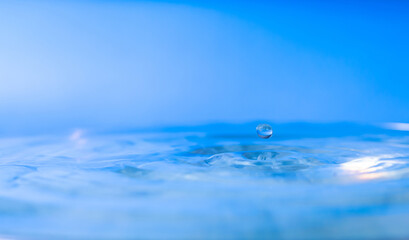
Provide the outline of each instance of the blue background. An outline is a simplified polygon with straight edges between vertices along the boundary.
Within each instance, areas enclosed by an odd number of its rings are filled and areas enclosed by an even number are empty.
[[[88,128],[119,129],[180,125],[184,126],[217,122],[239,123],[257,120],[276,122],[334,122],[343,121],[366,122],[409,122],[409,88],[409,4],[405,1],[285,1],[278,2],[250,1],[150,1],[0,1],[0,133],[24,133],[50,131],[73,128]]]

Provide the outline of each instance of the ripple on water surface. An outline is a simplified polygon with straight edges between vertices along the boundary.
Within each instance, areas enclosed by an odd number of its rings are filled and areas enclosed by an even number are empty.
[[[208,128],[186,129],[153,133],[114,134],[89,134],[78,130],[69,136],[10,138],[0,138],[0,237],[38,239],[50,238],[65,239],[77,238],[81,239],[188,238],[256,238],[309,239],[346,238],[404,238],[409,236],[409,231],[405,223],[409,222],[409,137],[403,132],[379,129],[342,135],[338,131],[328,132],[329,127],[317,125],[315,135],[298,129],[298,136],[275,125],[282,132],[267,140],[258,138],[252,127],[238,126],[237,134],[228,133],[221,137],[212,137],[216,132]],[[254,137],[248,135],[246,131],[253,131]],[[357,228],[361,231],[348,231]]]

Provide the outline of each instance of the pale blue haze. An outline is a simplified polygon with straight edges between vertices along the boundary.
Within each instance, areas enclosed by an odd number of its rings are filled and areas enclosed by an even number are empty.
[[[145,1],[1,1],[0,9],[0,133],[36,132],[83,127],[118,129],[225,122],[236,123],[262,119],[275,122],[301,121],[318,122],[347,121],[370,122],[409,122],[409,88],[408,58],[409,53],[408,4],[404,1],[312,1],[307,3],[303,1],[275,2],[265,1],[177,1],[173,2]]]

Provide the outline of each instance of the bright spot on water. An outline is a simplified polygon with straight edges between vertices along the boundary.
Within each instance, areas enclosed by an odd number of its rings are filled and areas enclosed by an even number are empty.
[[[409,123],[388,123],[384,124],[384,128],[385,127],[388,129],[404,131],[409,131]]]
[[[82,146],[85,145],[86,141],[87,141],[84,137],[84,130],[80,129],[75,129],[69,136],[69,140],[74,143],[78,146]]]
[[[256,129],[257,133],[260,138],[266,139],[271,137],[273,133],[272,127],[270,125],[266,124],[259,124]]]

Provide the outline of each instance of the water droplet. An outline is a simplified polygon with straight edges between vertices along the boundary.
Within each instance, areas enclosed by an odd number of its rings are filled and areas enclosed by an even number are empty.
[[[257,133],[260,138],[267,139],[271,137],[273,133],[272,127],[270,125],[266,124],[259,124],[256,129],[257,131]]]

